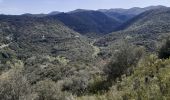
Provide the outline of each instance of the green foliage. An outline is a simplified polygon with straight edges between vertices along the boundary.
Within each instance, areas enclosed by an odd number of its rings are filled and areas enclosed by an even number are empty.
[[[170,39],[167,39],[165,43],[163,44],[158,53],[159,57],[159,58],[163,59],[164,58],[165,59],[170,57]]]
[[[35,84],[30,84],[29,80],[27,80],[27,77],[25,73],[24,72],[24,65],[22,61],[16,61],[13,63],[9,62],[9,64],[11,67],[11,69],[5,72],[1,75],[0,76],[0,99],[3,100],[66,100],[66,98],[70,98],[70,94],[66,93],[67,92],[62,92],[62,87],[60,84],[53,81],[47,79],[45,80],[40,81]]]
[[[97,95],[85,96],[79,97],[78,100],[86,100],[92,98],[94,99],[92,100],[168,100],[170,97],[170,74],[169,76],[170,70],[170,66],[169,68],[170,63],[170,59],[163,60],[158,58],[156,55],[151,55],[144,58],[139,62],[138,67],[137,66],[134,70],[134,73],[129,76],[122,75],[121,77],[121,81],[116,81],[110,89],[109,91],[102,95],[101,94]]]
[[[169,80],[169,74],[168,74],[170,70],[169,71],[169,66],[170,62],[168,58],[168,60],[161,60],[156,57],[156,56],[153,55],[148,58],[145,59],[144,62],[141,63],[137,69],[136,69],[134,74],[123,81],[120,86],[122,91],[124,91],[125,87],[127,91],[122,95],[129,99],[142,99],[157,100],[168,99],[170,98],[168,94],[170,93],[169,89],[169,85],[168,85],[170,81]],[[126,88],[129,86],[131,86],[131,88]],[[127,84],[124,83],[128,82],[127,83]],[[123,83],[123,87],[122,85]]]
[[[105,93],[108,89],[109,91],[109,87],[107,87],[111,85],[112,84],[108,82],[105,78],[106,77],[103,77],[100,75],[97,76],[97,75],[93,78],[94,79],[90,81],[88,89],[88,93],[91,94],[98,94]]]
[[[5,46],[5,48],[9,48],[15,53],[18,58],[24,60],[28,58],[33,56],[44,55],[48,55],[56,57],[59,56],[65,57],[72,60],[83,59],[89,59],[93,53],[93,49],[91,45],[90,46],[88,42],[86,42],[87,39],[82,36],[74,31],[70,29],[65,26],[60,22],[54,19],[48,18],[37,17],[29,16],[13,16],[1,15],[0,18],[0,29],[1,27],[0,37],[2,37],[0,41],[0,49]],[[3,53],[2,57],[7,57],[10,55],[6,55],[9,53]],[[0,53],[0,59],[2,58]]]
[[[31,86],[24,75],[23,74],[22,72],[23,68],[22,62],[20,63],[15,63],[15,66],[7,72],[2,74],[0,77],[0,99],[3,100],[29,100],[34,99],[34,95],[32,93]]]
[[[140,45],[147,47],[147,50],[154,51],[157,43],[159,42],[159,36],[161,36],[161,32],[169,33],[169,8],[165,9],[161,9],[157,11],[149,11],[138,16],[129,23],[126,30],[107,35],[99,39],[99,44],[103,44],[105,46],[109,45],[109,48],[100,48],[88,41],[88,39],[66,27],[55,19],[47,17],[15,16],[10,16],[0,15],[0,29],[1,27],[0,36],[0,99],[5,100],[74,100],[72,94],[79,99],[90,100],[129,100],[133,99],[142,100],[161,100],[170,98],[170,73],[170,59],[158,59],[158,57],[154,55],[143,57],[143,49]],[[108,23],[103,23],[100,18],[105,19],[106,16],[99,16],[93,19],[96,15],[100,15],[100,13],[88,12],[87,10],[88,17],[81,13],[75,16],[81,16],[82,19],[79,24],[73,23],[84,29],[88,29],[91,31],[100,32],[102,33],[109,32],[112,25],[108,27],[104,25],[111,22],[108,20],[104,20]],[[168,40],[165,45],[162,46],[159,53],[159,58],[170,58],[169,49],[170,41]],[[91,24],[88,23],[91,19],[99,22],[97,26],[95,22]],[[93,27],[84,27],[83,20],[89,25]],[[126,43],[121,44],[121,39],[127,39]],[[105,58],[109,58],[113,55],[112,59],[103,59]],[[101,26],[105,28],[100,30]],[[106,63],[110,60],[110,63]],[[100,59],[99,53],[101,57]]]
[[[70,28],[84,35],[89,34],[87,33],[92,33],[89,36],[91,37],[92,35],[97,34],[97,36],[100,36],[102,34],[106,34],[111,32],[114,31],[115,28],[120,25],[120,22],[116,20],[113,18],[108,17],[108,16],[101,12],[97,11],[85,11],[87,10],[84,11],[68,13],[62,13],[55,15],[49,17],[55,19],[56,19],[62,22]]]
[[[68,58],[58,56],[56,59],[62,64],[65,66],[66,65],[71,61],[67,59]]]
[[[66,96],[69,97],[69,95],[65,95],[67,94],[61,91],[61,86],[58,84],[50,80],[45,80],[41,81],[36,84],[35,83],[34,90],[37,94],[38,95],[37,100],[66,100]]]
[[[85,71],[81,70],[83,71],[78,72],[75,76],[70,77],[70,79],[65,80],[64,84],[63,85],[63,90],[65,91],[69,91],[74,94],[79,95],[85,94],[89,85],[90,75],[88,75],[89,73]]]
[[[143,52],[142,48],[137,48],[134,46],[128,45],[130,44],[123,43],[120,48],[120,49],[116,51],[116,53],[109,64],[108,64],[104,70],[107,75],[108,75],[108,79],[110,80],[111,79],[115,79],[119,77],[124,74],[131,74],[133,71],[133,67],[137,67],[135,66],[139,63],[138,62],[143,55],[144,52]]]
[[[121,27],[121,30],[112,33],[104,36],[99,39],[95,44],[101,47],[106,47],[110,48],[112,46],[116,47],[115,46],[119,45],[120,40],[124,39],[128,36],[133,37],[128,42],[135,45],[145,46],[146,48],[149,52],[153,52],[157,51],[157,47],[160,41],[160,37],[164,35],[167,37],[170,31],[170,12],[169,14],[170,9],[168,8],[161,8],[163,9],[150,10],[143,13],[137,16],[136,16],[119,27]]]

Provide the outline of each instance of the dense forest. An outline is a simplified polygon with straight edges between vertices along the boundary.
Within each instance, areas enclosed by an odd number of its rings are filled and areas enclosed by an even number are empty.
[[[149,7],[143,8],[119,9],[101,9],[96,11],[79,9],[77,10],[65,13],[59,12],[54,12],[47,14],[34,14],[12,15],[0,15],[0,100],[169,100],[170,96],[170,25],[170,8],[162,6],[153,6]]]

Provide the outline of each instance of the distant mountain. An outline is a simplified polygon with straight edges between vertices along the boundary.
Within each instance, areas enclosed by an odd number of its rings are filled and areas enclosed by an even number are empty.
[[[21,15],[25,16],[36,17],[44,17],[48,15],[46,14],[42,14],[44,13],[38,14],[36,14],[26,13]]]
[[[51,15],[55,15],[63,12],[55,11],[54,11],[52,12],[51,12],[47,14],[42,13],[38,14],[33,14],[29,13],[21,14],[25,16],[39,17],[43,17]]]
[[[113,18],[115,18],[119,20],[120,21],[124,22],[132,18],[137,15],[142,13],[148,10],[157,9],[161,8],[165,8],[165,6],[151,6],[143,8],[135,7],[128,9],[116,8],[118,9],[107,9],[109,10],[105,9],[101,9],[97,11],[100,11]]]
[[[55,11],[54,11],[52,12],[51,12],[47,15],[55,15],[63,12]]]
[[[91,11],[93,10],[81,9],[77,9],[69,12],[66,13],[77,13],[87,11]]]
[[[109,46],[114,44],[119,41],[120,42],[119,40],[124,39],[130,39],[130,42],[139,45],[144,45],[151,50],[151,51],[155,49],[157,45],[157,43],[160,39],[161,37],[165,35],[167,37],[170,32],[170,8],[160,8],[158,9],[150,10],[143,13],[133,18],[125,23],[121,26],[119,31],[115,32],[114,32],[103,37],[97,42],[96,41],[96,45],[101,46]]]
[[[128,21],[122,25],[120,27],[121,30],[125,30],[123,29],[130,30],[142,30],[140,29],[150,32],[156,32],[156,33],[169,30],[170,25],[169,27],[168,25],[170,24],[169,18],[170,19],[169,15],[170,16],[169,10],[170,12],[170,8],[159,8],[161,9],[150,10],[143,13],[139,15]]]
[[[50,16],[48,17],[55,19],[56,19],[62,22],[67,26],[72,29],[84,35],[88,35],[86,34],[91,33],[90,35],[94,34],[95,33],[102,35],[100,34],[106,34],[114,31],[114,29],[116,29],[121,23],[118,21],[114,19],[107,16],[101,12],[97,11],[80,10],[77,10],[69,13],[61,13],[56,15]]]
[[[90,58],[93,52],[93,48],[87,43],[85,38],[78,33],[70,29],[65,26],[60,22],[56,20],[49,19],[40,17],[24,16],[11,16],[1,15],[0,18],[0,46],[3,46],[2,47],[6,46],[16,54],[18,58],[22,58],[23,59],[28,58],[33,56],[37,56],[39,55],[44,56],[48,55],[53,56],[62,56],[67,58],[71,60],[82,59],[80,58],[85,59],[86,57]],[[7,49],[4,51],[7,52]]]
[[[108,9],[110,10],[104,9],[100,9],[102,10],[97,10],[101,12],[102,12],[108,16],[112,18],[114,18],[123,23],[124,22],[134,17],[135,16],[137,15],[124,13],[121,11],[126,9]]]
[[[68,27],[81,34],[84,35],[92,37],[96,37],[110,33],[121,29],[122,26],[125,26],[121,24],[124,23],[129,20],[141,13],[151,9],[166,8],[163,6],[151,6],[149,7],[142,8],[136,7],[129,9],[112,9],[106,10],[108,9],[103,9],[96,11],[83,9],[79,9],[65,13],[57,11],[54,11],[48,14],[24,14],[25,16],[40,17],[52,18],[54,20],[58,20],[60,21]]]

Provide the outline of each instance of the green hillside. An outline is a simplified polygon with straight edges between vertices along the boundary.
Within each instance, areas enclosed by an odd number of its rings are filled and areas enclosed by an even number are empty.
[[[26,58],[37,55],[42,55],[60,56],[58,55],[63,56],[73,60],[78,59],[81,57],[84,59],[83,57],[90,57],[90,53],[94,53],[92,48],[88,43],[88,41],[86,44],[86,39],[79,34],[80,33],[75,32],[61,24],[59,21],[43,18],[32,17],[26,16],[0,16],[1,38],[1,44],[5,45],[9,44],[9,46],[8,47],[16,52],[19,57],[22,58],[26,57]]]
[[[78,9],[67,13],[53,12],[49,14],[34,14],[12,15],[0,15],[0,100],[169,100],[170,98],[170,19],[170,8],[159,6],[150,6],[152,7],[125,9],[112,9],[109,12],[118,18],[111,18],[111,15],[106,14],[107,10],[104,14],[101,10],[97,11]],[[134,15],[131,20],[130,15],[133,13]],[[118,11],[121,15],[119,17]],[[113,11],[117,13],[112,13]]]
[[[111,18],[101,12],[97,11],[89,11],[84,10],[82,11],[75,11],[74,13],[74,11],[70,13],[62,13],[52,16],[48,16],[54,19],[60,20],[62,22],[67,26],[72,29],[84,35],[90,34],[89,35],[89,36],[93,36],[95,34],[100,35],[109,33],[113,31],[115,31],[113,30],[121,24],[121,23],[113,18]]]
[[[98,40],[95,44],[102,47],[108,46],[110,49],[111,45],[115,46],[117,44],[122,40],[126,39],[127,40],[131,43],[141,46],[143,46],[147,47],[149,51],[155,51],[156,49],[159,45],[159,41],[160,41],[169,34],[170,30],[170,21],[169,23],[170,17],[170,12],[169,14],[170,9],[168,8],[160,8],[162,9],[150,10],[145,12],[139,15],[128,21],[121,26],[120,27],[121,30],[116,32],[114,32],[104,36]]]

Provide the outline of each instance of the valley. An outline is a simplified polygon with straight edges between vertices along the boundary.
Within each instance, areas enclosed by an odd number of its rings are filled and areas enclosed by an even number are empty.
[[[30,14],[28,13],[20,15],[0,15],[0,100],[133,100],[168,100],[170,92],[170,74],[169,76],[170,70],[170,49],[170,8],[163,6],[148,6],[150,7],[141,8],[137,7],[126,9],[105,9],[93,10],[79,9],[68,12],[62,12],[56,11],[46,14]]]

